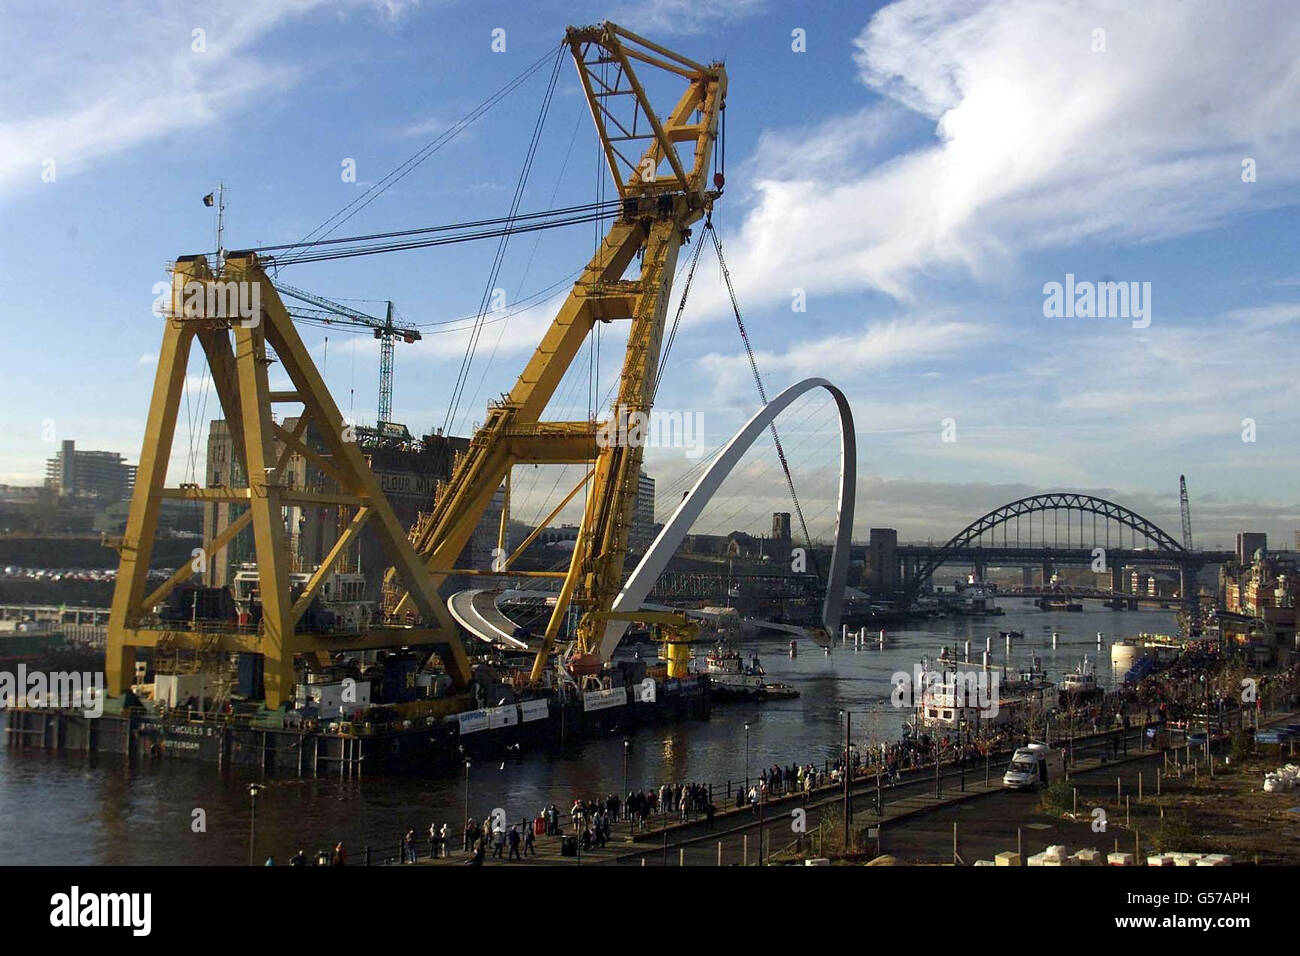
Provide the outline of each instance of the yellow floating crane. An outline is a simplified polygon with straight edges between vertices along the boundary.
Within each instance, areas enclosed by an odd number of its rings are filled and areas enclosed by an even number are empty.
[[[621,585],[643,448],[637,443],[601,442],[597,436],[639,434],[633,416],[649,414],[659,365],[668,299],[681,246],[721,193],[721,174],[707,178],[725,100],[726,76],[722,63],[700,64],[608,22],[567,30],[566,38],[621,204],[616,218],[510,392],[493,405],[428,514],[407,534],[378,485],[256,252],[229,253],[212,268],[204,255],[177,259],[141,457],[124,536],[112,542],[120,557],[108,631],[106,672],[109,694],[121,695],[133,675],[136,648],[157,646],[263,655],[266,707],[276,709],[292,695],[294,655],[417,645],[438,652],[457,688],[469,684],[472,666],[439,590],[494,495],[515,464],[587,464],[586,504],[574,553],[531,672],[539,680],[570,606],[581,609],[573,667],[581,674],[599,668],[600,631]],[[191,350],[196,342],[206,357],[246,486],[167,486],[165,482]],[[387,623],[347,637],[304,631],[299,624],[334,565],[366,525],[377,533],[393,563],[385,579]],[[259,575],[261,619],[255,624],[161,622],[152,610],[240,533],[251,526]],[[597,323],[628,322],[629,334],[613,413],[622,422],[543,421],[542,414],[580,347]],[[162,502],[169,499],[239,503],[245,509],[158,587],[146,587]],[[292,590],[283,509],[302,505],[355,509],[351,520],[302,591]],[[302,456],[335,486],[328,492],[295,488],[285,475],[292,455]],[[661,118],[651,103],[640,73],[683,85],[678,101]],[[291,430],[272,413],[277,404],[302,404],[302,412]],[[271,390],[267,367],[277,361],[293,385],[287,390]],[[322,452],[306,441],[309,427],[324,444]],[[639,274],[624,278],[639,258]]]
[[[592,470],[579,484],[590,482],[576,544],[530,676],[539,681],[571,605],[584,612],[577,626],[578,653],[571,662],[575,674],[599,668],[599,613],[609,612],[621,585],[643,449],[637,442],[599,441],[598,436],[636,435],[651,407],[669,298],[679,251],[694,224],[709,214],[723,184],[720,174],[709,180],[709,170],[726,96],[726,74],[722,63],[700,64],[608,22],[597,26],[568,29],[566,39],[623,207],[510,392],[492,406],[429,514],[412,530],[411,539],[437,585],[456,572],[455,562],[494,495],[516,464],[588,464]],[[613,413],[623,422],[543,421],[540,417],[582,345],[598,321],[631,323]],[[662,120],[651,105],[639,69],[655,71],[686,84],[680,98]],[[411,608],[413,595],[389,589],[388,610],[400,620]],[[623,278],[639,257],[639,276]]]

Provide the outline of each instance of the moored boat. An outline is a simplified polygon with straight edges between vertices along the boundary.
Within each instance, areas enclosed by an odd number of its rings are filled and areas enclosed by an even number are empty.
[[[735,699],[752,700],[790,699],[799,696],[799,692],[791,685],[767,680],[765,672],[757,655],[751,655],[748,661],[726,641],[720,641],[706,657],[704,674],[709,680],[713,697],[719,700]]]

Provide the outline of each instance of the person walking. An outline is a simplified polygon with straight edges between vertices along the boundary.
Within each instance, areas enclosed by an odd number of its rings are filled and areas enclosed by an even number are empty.
[[[520,848],[521,838],[518,826],[512,825],[508,835],[509,849],[508,861],[518,860],[522,861],[522,857],[520,853]]]
[[[506,842],[506,833],[502,824],[498,823],[493,830],[493,843],[494,847],[493,854],[493,859],[504,859],[503,855]]]
[[[535,856],[535,838],[533,829],[530,828],[525,831],[524,838],[524,856]]]

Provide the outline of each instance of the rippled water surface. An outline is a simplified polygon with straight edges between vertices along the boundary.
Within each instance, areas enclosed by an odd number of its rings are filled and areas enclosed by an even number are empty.
[[[119,756],[0,751],[0,864],[241,864],[249,862],[250,808],[247,784],[256,780],[267,786],[256,799],[255,857],[260,864],[269,854],[282,863],[299,848],[309,851],[343,840],[355,862],[363,845],[392,856],[402,833],[413,826],[422,837],[434,819],[458,832],[464,821],[466,780],[459,770],[438,776],[372,777],[359,780],[263,778],[251,771],[219,771],[212,765],[174,761],[131,768]],[[933,621],[924,628],[889,630],[885,649],[836,646],[830,655],[805,642],[794,660],[787,655],[788,640],[776,634],[747,641],[742,649],[758,651],[770,678],[796,685],[800,698],[765,704],[716,704],[711,720],[644,729],[632,736],[626,764],[630,787],[657,785],[665,780],[707,781],[721,787],[746,775],[746,721],[750,772],[771,763],[833,759],[841,745],[843,707],[853,712],[853,738],[859,744],[898,737],[904,715],[889,705],[890,676],[947,646],[959,657],[968,638],[976,661],[991,635],[995,663],[1004,660],[999,630],[1024,630],[1026,637],[1013,645],[1012,667],[1038,654],[1052,679],[1072,669],[1085,653],[1096,657],[1096,632],[1103,631],[1107,641],[1144,632],[1174,632],[1173,613],[1160,611],[1112,611],[1089,601],[1083,613],[1043,612],[1018,599],[1002,599],[1005,616]],[[499,806],[513,819],[529,817],[550,801],[566,809],[573,798],[624,790],[624,738],[620,735],[578,744],[563,754],[528,754],[499,763],[478,762],[469,770],[469,808],[480,819]],[[1099,660],[1098,677],[1107,687],[1123,675],[1111,675],[1108,650]],[[198,809],[205,811],[206,833],[192,832]],[[1059,648],[1051,649],[1052,630],[1059,632]]]

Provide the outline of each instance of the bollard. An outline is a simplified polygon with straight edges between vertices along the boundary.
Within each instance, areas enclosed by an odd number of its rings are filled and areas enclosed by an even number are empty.
[[[723,846],[722,841],[718,841],[717,846],[717,864],[720,868],[723,864]]]
[[[1076,786],[1073,790],[1073,815],[1077,818],[1078,791]]]
[[[1058,647],[1058,634],[1054,629],[1051,636],[1052,644],[1052,648],[1055,649]]]
[[[742,865],[748,865],[748,836],[747,834],[742,837],[743,842],[742,849]]]
[[[679,867],[684,867],[684,847],[679,847]]]
[[[1018,827],[1017,830],[1017,855],[1020,866],[1025,866],[1026,862],[1023,855],[1022,838],[1022,829]]]

